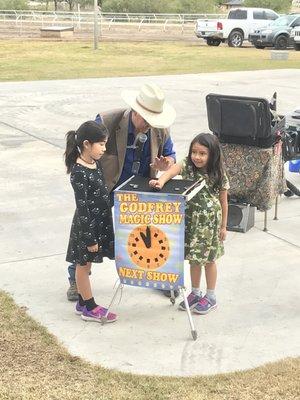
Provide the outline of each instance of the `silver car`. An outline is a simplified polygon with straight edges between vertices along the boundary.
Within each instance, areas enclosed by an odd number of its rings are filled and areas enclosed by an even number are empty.
[[[285,49],[291,44],[290,35],[292,29],[297,26],[300,26],[300,14],[290,14],[288,15],[282,16],[272,22],[269,26],[261,28],[256,29],[253,33],[249,34],[249,40],[256,48],[261,49],[268,47],[275,47],[275,49]]]

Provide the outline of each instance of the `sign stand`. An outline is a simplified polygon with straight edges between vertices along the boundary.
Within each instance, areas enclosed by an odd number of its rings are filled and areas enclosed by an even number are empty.
[[[178,289],[182,295],[190,324],[192,339],[197,340],[197,334],[189,307],[184,284],[184,245],[185,223],[185,210],[186,202],[202,189],[205,181],[195,181],[173,179],[166,183],[160,191],[155,190],[149,186],[149,178],[134,175],[114,191],[115,255],[115,262],[120,281],[114,293],[106,313],[100,321],[105,324],[109,312],[121,287],[125,284],[153,289],[167,290],[171,292],[170,302],[174,305],[175,301],[174,291]]]
[[[191,329],[191,333],[193,340],[197,340],[198,335],[196,330],[195,329],[195,328],[191,313],[188,303],[187,297],[186,295],[186,291],[185,287],[181,287],[180,290],[181,293],[184,299],[185,306],[186,308],[189,321]]]
[[[198,335],[196,330],[194,324],[189,306],[188,307],[188,302],[186,294],[186,288],[184,287],[178,287],[179,290],[184,300],[185,305],[187,312],[188,317],[191,330],[191,333],[193,340],[197,340]],[[107,321],[107,316],[110,311],[112,306],[113,306],[115,300],[120,289],[124,287],[124,284],[119,281],[119,283],[114,293],[105,315],[101,317],[101,321],[102,325],[106,323]],[[175,299],[174,290],[171,290],[171,295],[170,300],[173,306],[174,304],[175,306]]]

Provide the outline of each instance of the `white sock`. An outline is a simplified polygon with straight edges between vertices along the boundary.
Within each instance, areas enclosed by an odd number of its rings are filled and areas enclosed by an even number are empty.
[[[215,290],[209,289],[206,290],[206,295],[209,299],[216,300]]]
[[[197,288],[192,287],[192,293],[200,297],[201,296],[201,292],[199,287]]]

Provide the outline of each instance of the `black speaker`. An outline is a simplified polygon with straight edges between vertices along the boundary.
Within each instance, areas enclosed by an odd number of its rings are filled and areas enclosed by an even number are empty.
[[[270,111],[270,105],[267,99],[261,98],[215,94],[211,93],[206,96],[207,112],[209,128],[219,139],[221,142],[226,143],[240,144],[249,146],[253,146],[261,148],[269,148],[275,143],[278,131],[283,132],[285,124],[285,118],[282,118],[277,121],[272,120],[272,115]]]
[[[229,203],[228,208],[228,213],[227,230],[230,231],[242,232],[245,233],[254,226],[255,212],[255,207],[248,204]]]

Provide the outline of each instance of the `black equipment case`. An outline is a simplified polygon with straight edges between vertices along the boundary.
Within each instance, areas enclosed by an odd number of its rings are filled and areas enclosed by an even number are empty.
[[[220,142],[238,144],[267,148],[273,146],[280,131],[284,126],[284,119],[272,120],[269,101],[263,98],[246,97],[215,94],[207,94],[206,99],[209,129],[219,138]]]
[[[285,135],[283,143],[283,156],[285,161],[296,160],[300,160],[300,108],[290,113],[285,116],[286,120],[286,126]]]

